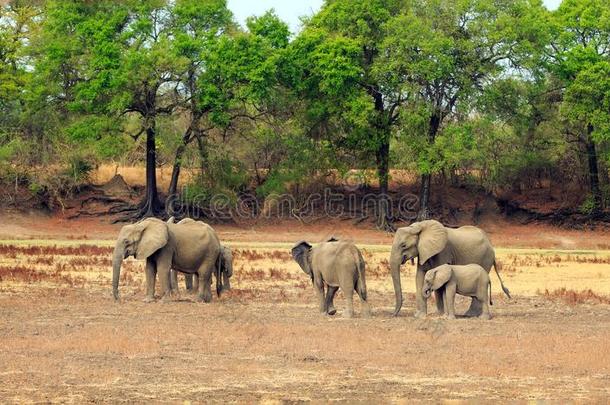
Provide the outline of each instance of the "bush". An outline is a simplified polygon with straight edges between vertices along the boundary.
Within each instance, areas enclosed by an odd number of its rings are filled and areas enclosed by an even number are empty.
[[[589,194],[581,204],[578,211],[584,215],[590,216],[595,212],[598,207],[593,196]]]

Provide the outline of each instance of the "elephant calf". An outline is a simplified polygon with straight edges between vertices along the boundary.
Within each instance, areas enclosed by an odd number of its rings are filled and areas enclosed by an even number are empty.
[[[479,318],[486,319],[490,319],[491,315],[489,309],[489,305],[493,305],[491,297],[491,284],[489,275],[485,269],[478,264],[460,265],[449,265],[445,264],[437,267],[427,272],[425,276],[422,293],[425,299],[429,298],[433,291],[437,291],[441,292],[444,308],[449,319],[455,319],[455,310],[454,305],[456,293],[465,296],[474,297],[482,306],[482,312]]]
[[[305,273],[311,277],[320,302],[320,312],[325,315],[334,315],[336,311],[333,305],[334,296],[340,287],[346,298],[347,309],[344,315],[350,319],[353,315],[353,294],[355,290],[360,297],[364,316],[370,316],[370,307],[367,301],[367,294],[365,276],[365,264],[359,249],[352,243],[343,241],[331,240],[313,247],[308,243],[303,241],[296,244],[291,251],[293,257]]]

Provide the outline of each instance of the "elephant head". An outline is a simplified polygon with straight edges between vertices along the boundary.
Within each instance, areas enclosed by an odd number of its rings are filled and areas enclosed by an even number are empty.
[[[137,223],[124,226],[121,230],[117,239],[113,256],[113,270],[112,285],[114,298],[118,301],[118,287],[122,260],[132,255],[137,259],[146,259],[167,244],[169,237],[166,223],[160,220],[153,218],[148,218]]]
[[[217,269],[216,279],[217,285],[217,294],[220,295],[220,292],[230,290],[230,279],[233,274],[233,262],[232,251],[229,247],[222,245],[218,258],[217,265],[216,269]]]
[[[310,254],[312,246],[308,242],[302,241],[296,244],[291,250],[291,254],[294,259],[299,265],[304,272],[310,276],[313,282],[313,272],[310,265]]]
[[[448,238],[446,229],[439,221],[430,220],[414,223],[407,227],[399,228],[396,232],[394,239],[390,256],[390,269],[394,287],[396,302],[394,315],[397,316],[402,306],[402,290],[400,276],[400,266],[410,259],[418,258],[418,265],[423,266],[428,260],[442,251],[446,246]]]
[[[425,276],[423,286],[422,293],[425,298],[429,298],[433,292],[443,287],[450,279],[452,274],[452,270],[451,266],[447,265],[441,265],[434,269],[427,272]]]

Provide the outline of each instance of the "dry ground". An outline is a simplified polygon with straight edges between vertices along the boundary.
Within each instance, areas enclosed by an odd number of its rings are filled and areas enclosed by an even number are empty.
[[[367,266],[367,282],[374,313],[372,319],[361,319],[356,305],[357,318],[349,320],[340,317],[344,304],[342,294],[337,296],[338,317],[320,317],[310,282],[288,255],[289,244],[227,241],[236,250],[233,290],[210,304],[196,303],[187,293],[169,303],[144,304],[142,262],[126,261],[121,278],[121,303],[113,303],[110,294],[110,260],[112,240],[0,241],[0,397],[3,402],[173,402],[299,400],[362,400],[366,401],[462,399],[513,400],[549,399],[559,401],[606,402],[610,396],[610,251],[498,249],[505,281],[515,296],[511,301],[501,296],[496,277],[492,276],[495,302],[492,320],[464,319],[448,321],[431,314],[426,320],[413,319],[413,267],[406,265],[402,274],[406,298],[401,317],[392,318],[393,294],[387,267],[388,245],[362,245]],[[469,303],[461,299],[459,310],[464,311]]]

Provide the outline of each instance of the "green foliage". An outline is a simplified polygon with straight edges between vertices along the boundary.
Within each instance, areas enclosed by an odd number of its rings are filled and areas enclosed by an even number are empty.
[[[318,143],[304,136],[296,134],[282,135],[267,129],[259,132],[259,137],[265,137],[268,142],[272,142],[274,150],[281,152],[281,156],[269,169],[265,177],[265,181],[256,189],[256,193],[262,197],[294,191],[294,185],[300,185],[306,187],[318,183],[320,174],[333,167],[331,159],[332,152],[328,143],[322,142]]]
[[[593,196],[591,195],[587,195],[585,199],[581,204],[579,208],[581,214],[589,216],[596,212],[597,208],[597,204]]]
[[[491,191],[527,182],[536,173],[571,179],[588,177],[583,145],[594,143],[598,154],[610,162],[610,7],[603,0],[564,0],[558,10],[549,13],[539,0],[327,0],[295,38],[273,10],[247,19],[244,29],[236,24],[225,0],[68,1],[52,0],[45,2],[11,2],[0,9],[0,180],[26,187],[53,206],[82,186],[98,163],[116,160],[140,165],[146,159],[144,133],[155,133],[158,166],[167,166],[177,159],[186,170],[198,170],[192,185],[185,192],[188,202],[207,205],[218,194],[233,202],[241,192],[255,189],[260,198],[321,185],[325,175],[375,167],[383,183],[388,154],[391,167],[404,168],[419,174],[446,175],[458,173]],[[588,199],[580,211],[593,212]],[[187,145],[183,156],[175,155]]]
[[[247,29],[253,34],[259,37],[264,38],[269,42],[272,47],[277,48],[285,48],[288,44],[288,40],[290,36],[290,32],[286,23],[280,20],[272,9],[261,16],[257,17],[249,17],[246,21]]]
[[[577,74],[575,79],[567,89],[563,109],[564,115],[574,123],[583,122],[591,125],[591,130],[590,135],[594,141],[599,143],[610,140],[610,58],[609,60],[598,62],[584,68]]]

